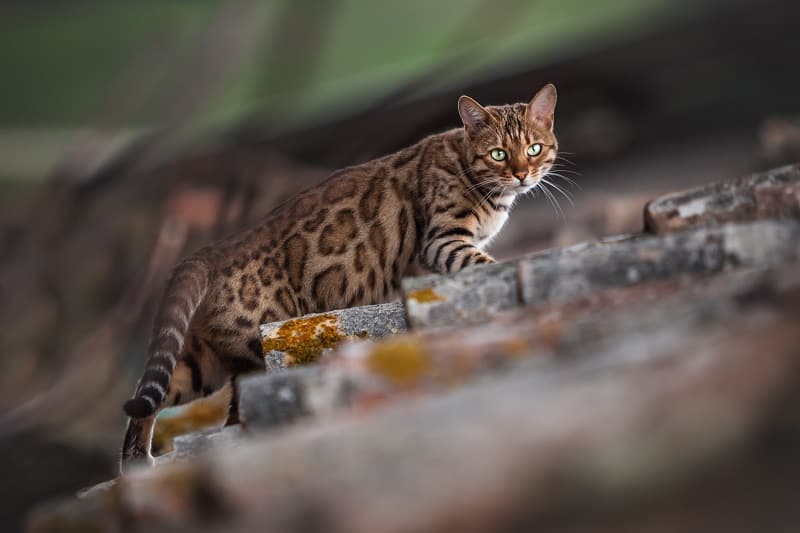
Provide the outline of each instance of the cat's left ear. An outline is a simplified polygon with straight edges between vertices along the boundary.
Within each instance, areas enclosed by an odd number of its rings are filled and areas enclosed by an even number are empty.
[[[530,122],[534,122],[547,128],[552,131],[554,122],[554,114],[557,98],[557,94],[555,86],[551,84],[547,84],[533,97],[527,107],[526,114],[526,119]]]
[[[458,103],[458,111],[466,130],[469,134],[473,134],[491,122],[491,118],[488,111],[475,100],[467,96],[460,96]]]

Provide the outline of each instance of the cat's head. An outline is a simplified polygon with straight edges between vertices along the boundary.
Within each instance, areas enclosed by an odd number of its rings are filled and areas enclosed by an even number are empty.
[[[547,84],[526,104],[484,107],[470,97],[463,96],[459,99],[458,108],[465,130],[468,154],[471,161],[473,178],[484,190],[502,193],[524,193],[536,186],[551,169],[556,159],[558,146],[553,130],[556,90],[552,84]]]

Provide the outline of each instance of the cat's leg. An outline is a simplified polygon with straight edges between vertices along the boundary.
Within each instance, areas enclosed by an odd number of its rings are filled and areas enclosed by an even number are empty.
[[[217,357],[208,346],[204,345],[201,349],[193,350],[191,346],[185,351],[178,362],[172,375],[169,387],[163,401],[151,416],[140,418],[129,418],[121,456],[121,471],[124,472],[137,465],[153,465],[152,446],[152,437],[158,413],[163,408],[185,404],[202,397],[207,396],[219,389],[228,381],[229,375],[224,367],[218,363]]]
[[[239,411],[237,376],[232,376],[230,380],[230,387],[231,395],[227,418],[225,423],[225,427],[240,424]]]
[[[469,230],[461,228],[454,228],[433,236],[423,247],[421,253],[421,259],[424,266],[439,273],[447,273],[456,272],[468,266],[479,264],[495,263],[494,259],[488,254],[479,249],[472,241],[473,235]]]
[[[261,349],[261,344],[256,340],[248,343],[248,352],[234,355],[228,354],[221,359],[230,375],[230,384],[231,396],[228,415],[225,426],[235,425],[239,423],[238,396],[238,377],[257,372],[266,372],[266,364]]]
[[[154,425],[158,411],[153,414],[144,418],[129,418],[126,430],[121,456],[120,473],[126,473],[132,468],[139,466],[149,466],[153,464],[153,458],[151,454],[151,444]]]

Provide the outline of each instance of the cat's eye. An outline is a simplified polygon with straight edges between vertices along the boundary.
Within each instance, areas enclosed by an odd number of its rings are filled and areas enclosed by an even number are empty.
[[[527,155],[531,157],[534,157],[539,155],[542,151],[542,146],[539,142],[534,144],[530,145],[527,150]]]
[[[497,161],[502,161],[506,159],[507,155],[505,151],[501,149],[494,149],[490,152],[491,158]]]

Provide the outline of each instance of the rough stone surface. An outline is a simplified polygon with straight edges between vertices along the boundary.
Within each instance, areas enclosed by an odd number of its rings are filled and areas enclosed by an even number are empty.
[[[729,222],[739,222],[759,220],[789,218],[800,219],[800,165],[792,165],[763,173],[717,183],[683,192],[666,195],[651,202],[645,207],[645,223],[648,230],[654,233],[661,234],[697,226],[717,225]]]
[[[729,224],[720,228],[723,238],[726,268],[744,267],[749,268],[761,268],[775,266],[800,259],[800,218],[799,221],[767,221],[748,224]]]
[[[685,275],[709,274],[732,268],[765,268],[800,259],[800,223],[793,221],[776,222],[766,221],[747,224],[729,224],[719,228],[706,228],[654,237],[643,237],[587,245],[537,254],[521,260],[519,264],[522,299],[528,306],[573,300],[607,288],[635,285],[645,282],[675,278]]]
[[[206,451],[214,447],[229,448],[235,447],[242,434],[242,428],[238,426],[231,426],[218,429],[214,429],[178,436],[173,439],[173,451],[169,453],[156,458],[156,464],[168,464],[184,458],[194,456]]]
[[[795,220],[797,166],[672,196],[650,205],[650,225],[659,235],[625,235],[444,276],[427,277],[403,282],[412,333],[404,333],[403,307],[398,303],[316,315],[265,326],[264,347],[272,350],[274,373],[242,379],[238,390],[242,426],[177,437],[172,452],[158,459],[156,468],[141,470],[82,492],[77,499],[48,505],[30,516],[29,531],[242,531],[331,532],[560,531],[565,532],[790,530],[800,519],[796,496],[800,491],[800,416],[800,221]]]
[[[398,531],[527,531],[560,516],[576,516],[600,502],[625,501],[635,494],[666,495],[672,486],[702,495],[709,463],[740,460],[742,450],[766,433],[775,434],[775,408],[789,409],[800,396],[794,377],[799,369],[800,273],[792,268],[764,274],[731,273],[691,294],[679,294],[666,301],[583,318],[566,324],[548,345],[555,357],[544,360],[522,359],[513,371],[449,393],[387,408],[357,418],[337,419],[245,441],[235,454],[216,449],[192,462],[132,473],[98,501],[84,501],[85,514],[59,516],[65,521],[102,517],[106,524],[125,524],[130,530],[169,531],[179,524],[187,531],[275,530],[286,531]],[[34,521],[33,531],[52,531],[56,510]],[[783,516],[799,517],[796,506],[780,507]],[[740,484],[723,477],[718,489]],[[591,522],[599,530],[610,518]],[[758,497],[746,505],[758,509]]]
[[[323,416],[352,405],[357,396],[361,397],[373,390],[379,390],[379,386],[367,378],[352,373],[342,372],[335,368],[314,366],[310,367],[291,369],[273,374],[251,376],[241,381],[239,392],[239,404],[242,423],[248,430],[275,428],[290,424],[300,419],[312,416]]]
[[[503,263],[470,267],[460,272],[447,276],[433,275],[403,279],[402,286],[410,329],[421,329],[431,327],[451,326],[455,323],[464,324],[484,322],[497,311],[510,308],[519,304],[519,295],[516,278],[516,264],[512,261]]]
[[[347,339],[366,338],[382,338],[407,330],[404,310],[400,301],[383,304],[364,306],[318,314],[311,314],[295,319],[267,324],[261,326],[262,342],[268,369],[272,371],[285,369],[296,365],[316,362],[323,353]]]
[[[711,274],[734,268],[764,268],[800,259],[800,221],[786,220],[782,221],[764,221],[697,229],[660,236],[629,235],[543,252],[500,264],[486,266],[447,276],[430,276],[403,280],[409,324],[415,330],[486,322],[499,311],[512,308],[522,303],[536,305],[574,300],[604,289],[629,286],[688,275]]]
[[[724,262],[720,236],[703,232],[659,238],[642,238],[603,243],[592,243],[582,247],[537,254],[521,260],[519,264],[522,299],[528,305],[565,301],[578,298],[597,290],[612,287],[619,287],[695,273],[708,273],[722,270]]]

